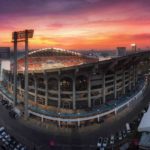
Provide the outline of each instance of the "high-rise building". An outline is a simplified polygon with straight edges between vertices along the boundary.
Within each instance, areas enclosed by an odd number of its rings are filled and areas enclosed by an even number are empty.
[[[117,56],[125,56],[126,54],[126,47],[117,47]]]
[[[134,53],[138,52],[137,51],[137,47],[135,43],[131,44],[131,51]]]
[[[0,59],[10,59],[10,47],[0,47]]]
[[[3,80],[4,76],[3,78],[3,70],[5,69],[10,70],[10,48],[8,47],[0,47],[0,81]]]

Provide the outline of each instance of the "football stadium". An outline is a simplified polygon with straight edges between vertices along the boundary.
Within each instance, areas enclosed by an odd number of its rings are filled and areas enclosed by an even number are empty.
[[[90,124],[94,122],[99,122],[106,117],[113,115],[115,115],[121,111],[138,103],[143,97],[144,90],[146,89],[147,81],[146,75],[148,68],[149,56],[149,52],[143,52],[135,53],[125,56],[100,61],[100,59],[88,57],[76,52],[55,48],[45,48],[32,51],[29,52],[28,67],[28,74],[29,78],[28,85],[28,111],[30,117],[41,119],[42,122],[51,122],[60,126],[80,126]],[[25,87],[24,82],[24,56],[18,57],[17,86],[17,103],[24,103],[24,91]],[[5,77],[3,81],[5,88],[9,94],[6,95],[11,99],[8,95],[13,93],[13,69],[10,71],[4,70]]]

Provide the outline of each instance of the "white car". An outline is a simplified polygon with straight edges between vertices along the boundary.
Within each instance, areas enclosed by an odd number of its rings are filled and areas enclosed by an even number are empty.
[[[108,138],[104,138],[103,142],[102,146],[103,144],[103,147],[107,147],[108,142]]]
[[[7,135],[5,131],[3,131],[0,135],[0,139],[1,139],[5,136]]]
[[[103,138],[101,137],[98,138],[97,147],[101,147],[102,145]]]
[[[4,126],[0,127],[0,132],[4,131],[6,129],[3,127]]]
[[[126,130],[122,130],[122,135],[124,139],[127,135],[126,134]]]
[[[118,134],[118,139],[121,140],[122,140],[122,134],[120,130]]]
[[[110,139],[110,143],[111,145],[114,144],[114,139],[115,141],[114,135],[111,135]]]

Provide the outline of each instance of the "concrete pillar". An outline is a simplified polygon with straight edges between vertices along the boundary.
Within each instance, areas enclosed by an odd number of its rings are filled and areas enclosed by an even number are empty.
[[[78,127],[80,127],[80,120],[78,115]],[[80,113],[77,114],[80,115]]]
[[[102,78],[103,82],[103,83],[102,87],[103,85],[102,90],[103,103],[105,103],[105,73],[103,73],[103,80]]]
[[[88,107],[91,108],[91,77],[89,75],[88,80]]]
[[[19,90],[19,95],[21,95],[21,77],[19,76],[18,86]]]
[[[123,70],[123,94],[125,94],[125,70]]]
[[[135,64],[135,85],[138,80],[137,70],[137,66]]]
[[[76,79],[74,75],[73,80],[73,94],[72,92],[73,100],[73,109],[76,109]]]
[[[60,112],[58,114],[59,118],[58,119],[58,125],[60,128],[61,124]]]
[[[34,101],[37,102],[37,80],[35,76],[34,78],[34,82],[35,86],[34,84],[35,88],[34,87],[35,90],[35,96]]]
[[[100,116],[98,114],[97,121],[100,122]]]
[[[117,109],[115,107],[115,115],[117,115]]]
[[[118,98],[117,97],[117,73],[115,71],[114,78],[114,99]]]
[[[58,78],[58,108],[60,108],[61,104],[61,93],[60,80],[60,75]]]
[[[47,107],[48,103],[48,78],[46,73],[44,73],[44,77],[45,87],[45,104]]]
[[[131,67],[129,70],[129,90],[131,90]]]
[[[41,121],[43,124],[44,119],[42,114],[41,117]]]

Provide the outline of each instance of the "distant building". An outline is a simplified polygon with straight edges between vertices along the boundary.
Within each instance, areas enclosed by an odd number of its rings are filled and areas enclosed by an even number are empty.
[[[10,70],[10,48],[8,47],[0,47],[0,81],[4,80],[3,79],[3,71],[4,69],[9,70]]]
[[[1,82],[4,78],[4,74],[3,71],[6,70],[10,70],[10,60],[2,60],[1,58],[0,63],[0,80]]]
[[[136,53],[137,51],[137,47],[135,43],[134,43],[132,44],[131,45],[131,52]]]
[[[117,56],[125,56],[126,54],[126,47],[117,47]]]
[[[8,47],[0,47],[0,59],[10,59],[10,48]]]

